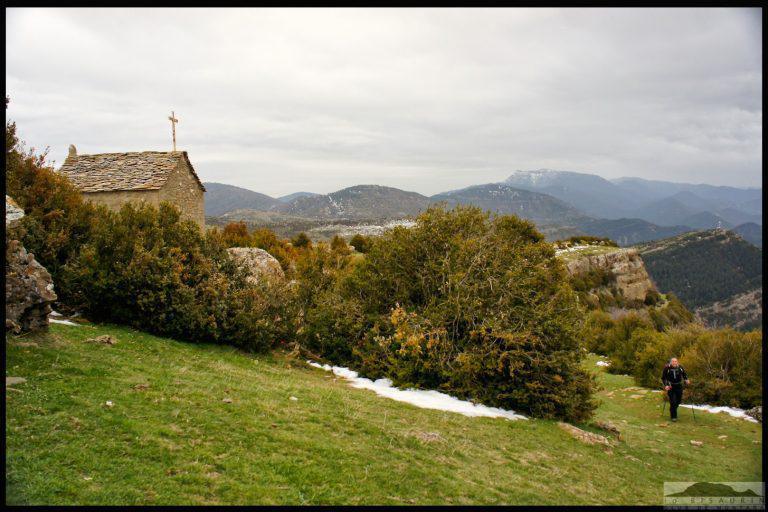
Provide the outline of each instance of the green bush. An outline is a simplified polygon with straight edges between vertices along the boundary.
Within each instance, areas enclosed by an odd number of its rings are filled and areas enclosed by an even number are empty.
[[[327,244],[319,243],[299,254],[295,262],[297,286],[296,295],[297,304],[303,314],[303,322],[297,334],[301,345],[312,353],[318,354],[339,364],[354,364],[353,351],[355,340],[359,340],[364,332],[361,304],[353,298],[349,298],[343,295],[341,290],[342,276],[348,273],[352,260],[349,255],[331,250]]]
[[[312,243],[308,236],[304,232],[300,232],[296,237],[291,240],[292,246],[299,249],[302,248],[306,248],[311,247]]]
[[[646,345],[637,353],[637,359],[633,373],[637,384],[652,388],[659,388],[661,384],[661,376],[663,367],[671,357],[680,357],[684,350],[695,343],[706,331],[702,326],[694,324],[688,326],[672,328],[663,333],[659,333],[655,338],[654,342]]]
[[[46,162],[46,153],[37,154],[32,150],[26,150],[16,136],[16,127],[14,123],[6,122],[6,193],[16,201],[25,213],[13,235],[18,237],[24,246],[50,273],[55,284],[59,302],[68,303],[68,290],[59,287],[62,267],[88,240],[95,223],[106,214],[106,208],[84,201],[78,190],[64,177],[56,173]]]
[[[608,368],[609,373],[622,374],[632,373],[636,360],[636,352],[641,349],[653,334],[648,332],[654,330],[651,322],[643,316],[633,312],[616,319],[605,335],[605,354],[610,358],[611,364]]]
[[[350,254],[351,250],[346,242],[341,236],[335,235],[332,239],[330,245],[331,250],[341,255],[346,255]]]
[[[677,357],[686,370],[692,382],[686,389],[685,400],[689,403],[705,403],[715,405],[725,405],[746,408],[762,404],[762,330],[745,333],[729,329],[709,330],[695,323],[684,327],[671,329],[655,336],[654,340],[638,352],[634,373],[637,383],[644,386],[660,388],[662,368],[671,357]]]
[[[356,251],[360,253],[367,253],[370,247],[371,243],[371,238],[360,234],[355,234],[350,240],[350,245],[353,246]]]
[[[603,355],[608,355],[607,335],[614,322],[610,315],[604,311],[599,309],[595,309],[587,311],[583,325],[582,335],[583,345],[589,352],[591,352]]]
[[[461,207],[448,211],[434,206],[421,215],[413,228],[397,227],[374,239],[367,256],[338,274],[338,285],[324,287],[339,296],[321,308],[319,301],[310,301],[318,315],[307,314],[307,330],[316,333],[343,323],[337,339],[352,346],[352,356],[364,374],[390,377],[396,384],[438,388],[491,405],[521,410],[537,416],[580,420],[589,416],[595,405],[590,396],[593,378],[580,367],[581,350],[578,335],[579,311],[564,268],[551,247],[529,222],[510,216],[491,217],[475,207]],[[332,308],[341,298],[355,305],[353,325],[338,315],[346,315],[349,308]]]
[[[230,259],[215,232],[204,238],[195,222],[181,220],[178,210],[168,203],[161,204],[159,210],[147,205],[136,206],[130,203],[123,206],[119,212],[106,214],[92,231],[91,238],[64,267],[60,286],[68,290],[74,304],[93,320],[123,323],[154,333],[190,341],[234,344],[252,350],[264,349],[291,336],[289,308],[292,303],[287,286],[276,280],[264,280],[258,284],[247,284],[243,271],[239,270]]]
[[[598,268],[592,268],[588,271],[584,273],[572,276],[571,280],[573,288],[578,292],[587,292],[594,289],[602,287],[609,287],[616,284],[616,275],[609,270],[597,267]]]
[[[663,331],[671,327],[679,326],[688,324],[694,321],[694,316],[674,294],[668,293],[666,303],[662,306],[658,307],[648,308],[649,316],[657,331]]]
[[[643,303],[647,306],[654,306],[661,302],[661,296],[657,290],[653,289],[649,289],[646,293],[646,295]]]
[[[762,331],[758,330],[746,333],[727,328],[708,331],[682,353],[680,360],[692,380],[689,390],[689,402],[719,404],[747,408],[762,404]]]

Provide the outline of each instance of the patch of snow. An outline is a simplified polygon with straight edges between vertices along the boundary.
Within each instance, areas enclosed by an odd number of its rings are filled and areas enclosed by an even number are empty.
[[[555,251],[556,255],[572,252],[588,248],[591,247],[588,245],[576,245],[564,249],[560,249]]]
[[[62,315],[62,314],[54,310],[52,310],[50,314],[49,312],[49,316],[57,317],[61,317]]]
[[[754,423],[758,423],[757,420],[747,415],[745,410],[737,408],[722,406],[699,405],[681,404],[680,407],[691,408],[689,409],[703,410],[712,413],[717,413],[724,412],[734,417],[740,418]]]
[[[597,361],[596,364],[598,366],[607,367],[611,365],[610,361],[600,360],[601,361]]]
[[[402,226],[408,228],[415,226],[416,222],[406,219],[389,221],[381,225],[375,224],[361,224],[357,225],[331,224],[321,226],[310,229],[310,233],[321,233],[325,232],[337,234],[342,237],[350,237],[359,234],[367,236],[377,236],[382,234],[387,230],[398,226]]]
[[[68,320],[61,320],[53,318],[48,318],[49,322],[54,323],[61,324],[65,325],[78,326],[78,324],[70,321]]]
[[[349,380],[351,385],[356,388],[373,390],[378,395],[398,401],[409,403],[421,408],[442,410],[461,414],[472,417],[503,417],[509,420],[528,419],[524,416],[517,414],[513,411],[472,403],[435,390],[399,389],[392,386],[392,381],[386,378],[374,380],[359,377],[358,373],[347,368],[320,364],[312,361],[307,361],[308,365],[328,371],[332,371],[335,375]]]

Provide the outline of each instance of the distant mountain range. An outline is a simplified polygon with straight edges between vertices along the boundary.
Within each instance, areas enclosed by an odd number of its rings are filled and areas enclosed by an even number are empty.
[[[327,194],[299,192],[276,198],[230,185],[206,183],[206,215],[223,220],[239,219],[271,226],[292,224],[311,225],[323,222],[376,222],[412,217],[434,203],[473,205],[496,213],[513,214],[533,221],[549,239],[582,234],[609,237],[624,246],[674,236],[688,231],[716,228],[731,228],[743,231],[745,238],[761,247],[762,202],[761,189],[745,189],[626,178],[610,180],[591,174],[541,169],[534,171],[516,171],[502,183],[483,184],[438,194],[431,197],[390,187],[375,185],[358,185]]]
[[[730,325],[739,328],[748,329],[760,326],[762,319],[761,299],[762,295],[762,251],[735,233],[721,229],[685,233],[677,236],[638,245],[638,249],[651,277],[661,292],[673,292],[688,307],[710,326]]]
[[[534,171],[516,171],[506,179],[504,183],[517,188],[544,193],[569,203],[589,216],[600,218],[611,218],[631,217],[635,209],[640,207],[642,203],[631,191],[625,190],[613,183],[601,177],[589,174],[541,169]]]
[[[206,182],[204,185],[206,189],[205,198],[205,216],[219,216],[234,210],[245,209],[268,211],[281,204],[279,200],[263,194],[239,187],[225,184],[210,182]]]
[[[516,171],[504,182],[516,187],[548,194],[567,202],[589,215],[594,217],[610,219],[625,218],[639,218],[663,226],[685,225],[698,229],[732,226],[748,222],[762,223],[762,190],[758,188],[741,188],[647,180],[639,178],[623,178],[608,180],[592,174],[541,169],[534,171]]]
[[[295,199],[305,197],[311,197],[320,195],[320,194],[309,192],[297,192],[276,198],[282,202],[286,203],[290,202]]]
[[[327,195],[316,195],[308,197],[299,197],[280,206],[277,210],[290,215],[310,218],[337,219],[357,219],[361,220],[405,218],[417,215],[429,205],[429,198],[414,192],[409,192],[394,188],[375,185],[359,185],[340,190]]]
[[[513,214],[533,221],[538,224],[549,225],[555,224],[566,225],[572,225],[577,221],[587,218],[584,214],[569,204],[549,195],[516,188],[505,184],[488,184],[474,186],[458,190],[435,195],[430,198],[432,203],[445,203],[449,208],[458,205],[473,205],[500,214]]]

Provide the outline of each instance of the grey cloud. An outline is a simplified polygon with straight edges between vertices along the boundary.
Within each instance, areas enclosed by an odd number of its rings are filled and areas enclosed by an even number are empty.
[[[7,115],[18,122],[21,136],[35,147],[50,146],[52,158],[61,163],[71,142],[82,152],[161,150],[170,148],[169,110],[174,109],[179,117],[178,138],[204,180],[225,182],[276,195],[302,190],[328,192],[358,183],[378,183],[429,194],[477,183],[501,180],[513,169],[546,167],[597,173],[606,177],[631,176],[743,186],[761,186],[762,159],[762,30],[760,10],[739,9],[221,9],[132,9],[7,9],[6,85],[12,101]]]

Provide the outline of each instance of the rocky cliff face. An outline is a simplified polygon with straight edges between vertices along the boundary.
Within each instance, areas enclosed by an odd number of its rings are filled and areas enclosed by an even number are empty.
[[[36,261],[33,255],[28,253],[19,240],[11,239],[13,229],[25,213],[6,195],[6,263],[5,267],[6,287],[6,329],[18,333],[45,328],[48,326],[48,315],[51,311],[51,304],[57,297],[55,293],[52,278],[46,269]]]
[[[570,275],[584,274],[592,270],[610,271],[616,278],[616,288],[621,291],[625,299],[633,301],[638,300],[643,301],[648,291],[656,289],[646,270],[644,263],[637,250],[633,249],[620,249],[611,252],[573,257],[566,262],[567,269]]]

